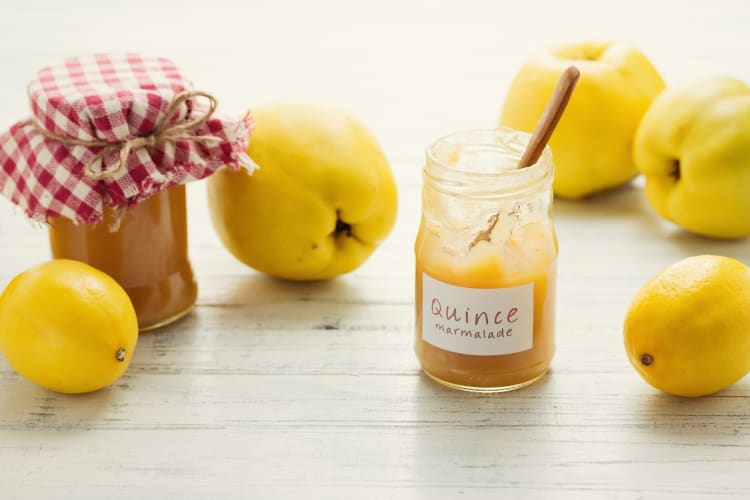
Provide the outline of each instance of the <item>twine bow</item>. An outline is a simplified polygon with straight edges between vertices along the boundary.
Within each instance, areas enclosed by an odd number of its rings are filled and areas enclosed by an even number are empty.
[[[215,144],[222,141],[219,137],[208,135],[197,135],[192,132],[207,122],[216,110],[217,104],[216,98],[206,92],[190,90],[177,93],[170,102],[167,108],[150,134],[114,142],[99,140],[84,140],[56,134],[45,129],[34,120],[32,121],[38,132],[45,137],[70,145],[78,145],[88,147],[98,147],[102,148],[84,167],[84,174],[87,178],[97,181],[111,178],[127,165],[128,157],[132,151],[143,147],[150,148],[166,142],[188,141]],[[205,97],[209,102],[209,108],[207,112],[199,117],[187,120],[170,125],[171,121],[179,110],[181,105],[193,97]],[[115,166],[97,173],[92,170],[92,166],[98,161],[115,151],[119,151],[119,161]]]

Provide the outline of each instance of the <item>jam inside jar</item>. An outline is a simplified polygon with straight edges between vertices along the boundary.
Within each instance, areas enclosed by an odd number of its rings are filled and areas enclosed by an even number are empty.
[[[187,222],[185,185],[177,185],[156,194],[125,211],[117,225],[118,210],[105,206],[103,221],[97,224],[77,224],[65,218],[50,219],[49,235],[53,257],[82,261],[110,275],[124,288],[133,303],[141,331],[152,330],[173,322],[190,312],[197,299],[197,288],[187,250]]]

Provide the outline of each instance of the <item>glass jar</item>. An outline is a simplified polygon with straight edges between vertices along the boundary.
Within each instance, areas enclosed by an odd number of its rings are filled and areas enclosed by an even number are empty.
[[[522,169],[515,168],[529,139],[528,134],[504,128],[499,129],[459,132],[439,139],[427,149],[423,180],[421,225],[415,243],[416,265],[416,319],[415,352],[424,372],[439,383],[455,388],[479,392],[502,392],[526,386],[540,379],[547,371],[554,353],[555,290],[558,247],[551,214],[553,167],[550,150],[546,149],[536,164]]]
[[[58,218],[51,220],[49,234],[53,257],[79,260],[99,269],[113,277],[126,291],[134,306],[141,331],[154,329],[175,321],[189,312],[196,302],[197,288],[187,251],[186,193],[184,185],[178,185],[160,192],[130,208],[122,214],[112,208],[105,206],[103,222],[94,225],[77,224],[68,219]]]

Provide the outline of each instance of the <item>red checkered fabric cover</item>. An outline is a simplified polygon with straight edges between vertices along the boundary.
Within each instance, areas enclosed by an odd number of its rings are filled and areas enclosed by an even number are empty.
[[[88,141],[104,141],[118,143],[151,133],[176,94],[191,89],[191,83],[170,60],[159,58],[145,58],[134,54],[100,55],[69,59],[63,65],[43,68],[28,87],[33,118],[16,124],[0,136],[0,192],[25,211],[29,217],[44,223],[55,217],[64,217],[80,223],[95,223],[102,220],[104,203],[113,207],[130,206],[166,188],[206,177],[222,167],[254,169],[246,153],[251,125],[249,115],[236,119],[219,118],[214,115],[191,133],[200,136],[214,136],[220,140],[209,142],[183,140],[162,142],[152,146],[132,149],[124,168],[115,169],[120,162],[117,150],[92,163],[102,148],[85,145],[70,145],[40,134],[37,126],[57,135]],[[171,123],[177,123],[206,113],[207,105],[195,97],[191,97],[178,108]],[[83,171],[88,164],[92,174],[114,171],[102,180],[95,180]]]

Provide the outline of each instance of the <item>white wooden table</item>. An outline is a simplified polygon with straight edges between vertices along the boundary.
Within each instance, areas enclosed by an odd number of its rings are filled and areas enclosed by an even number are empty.
[[[400,190],[399,218],[392,235],[363,267],[347,276],[325,283],[295,284],[270,279],[241,266],[220,246],[207,217],[204,184],[190,185],[190,251],[200,286],[199,306],[189,318],[158,333],[143,335],[127,375],[107,390],[76,397],[47,392],[19,378],[0,359],[0,498],[308,498],[659,498],[750,497],[750,378],[715,396],[691,401],[663,395],[645,384],[627,362],[620,329],[629,300],[642,283],[667,264],[698,253],[719,253],[750,262],[750,241],[717,242],[691,236],[659,220],[645,203],[639,183],[583,203],[557,202],[555,211],[559,237],[558,350],[550,375],[532,387],[505,395],[479,396],[444,389],[421,375],[413,351],[413,242],[419,215],[420,170],[424,147],[436,136],[459,129],[493,126],[512,75],[530,51],[565,41],[602,37],[629,40],[643,48],[671,85],[710,73],[732,75],[750,82],[750,8],[745,1],[681,2],[630,1],[504,2],[299,2],[252,1],[241,7],[228,0],[165,2],[4,2],[0,10],[0,127],[28,114],[24,86],[36,68],[71,55],[95,51],[129,50],[171,57],[202,87],[219,95],[222,110],[233,113],[269,100],[292,97],[344,107],[359,115],[375,132],[392,162]],[[20,271],[48,258],[46,232],[33,227],[5,201],[0,202],[0,288]]]

